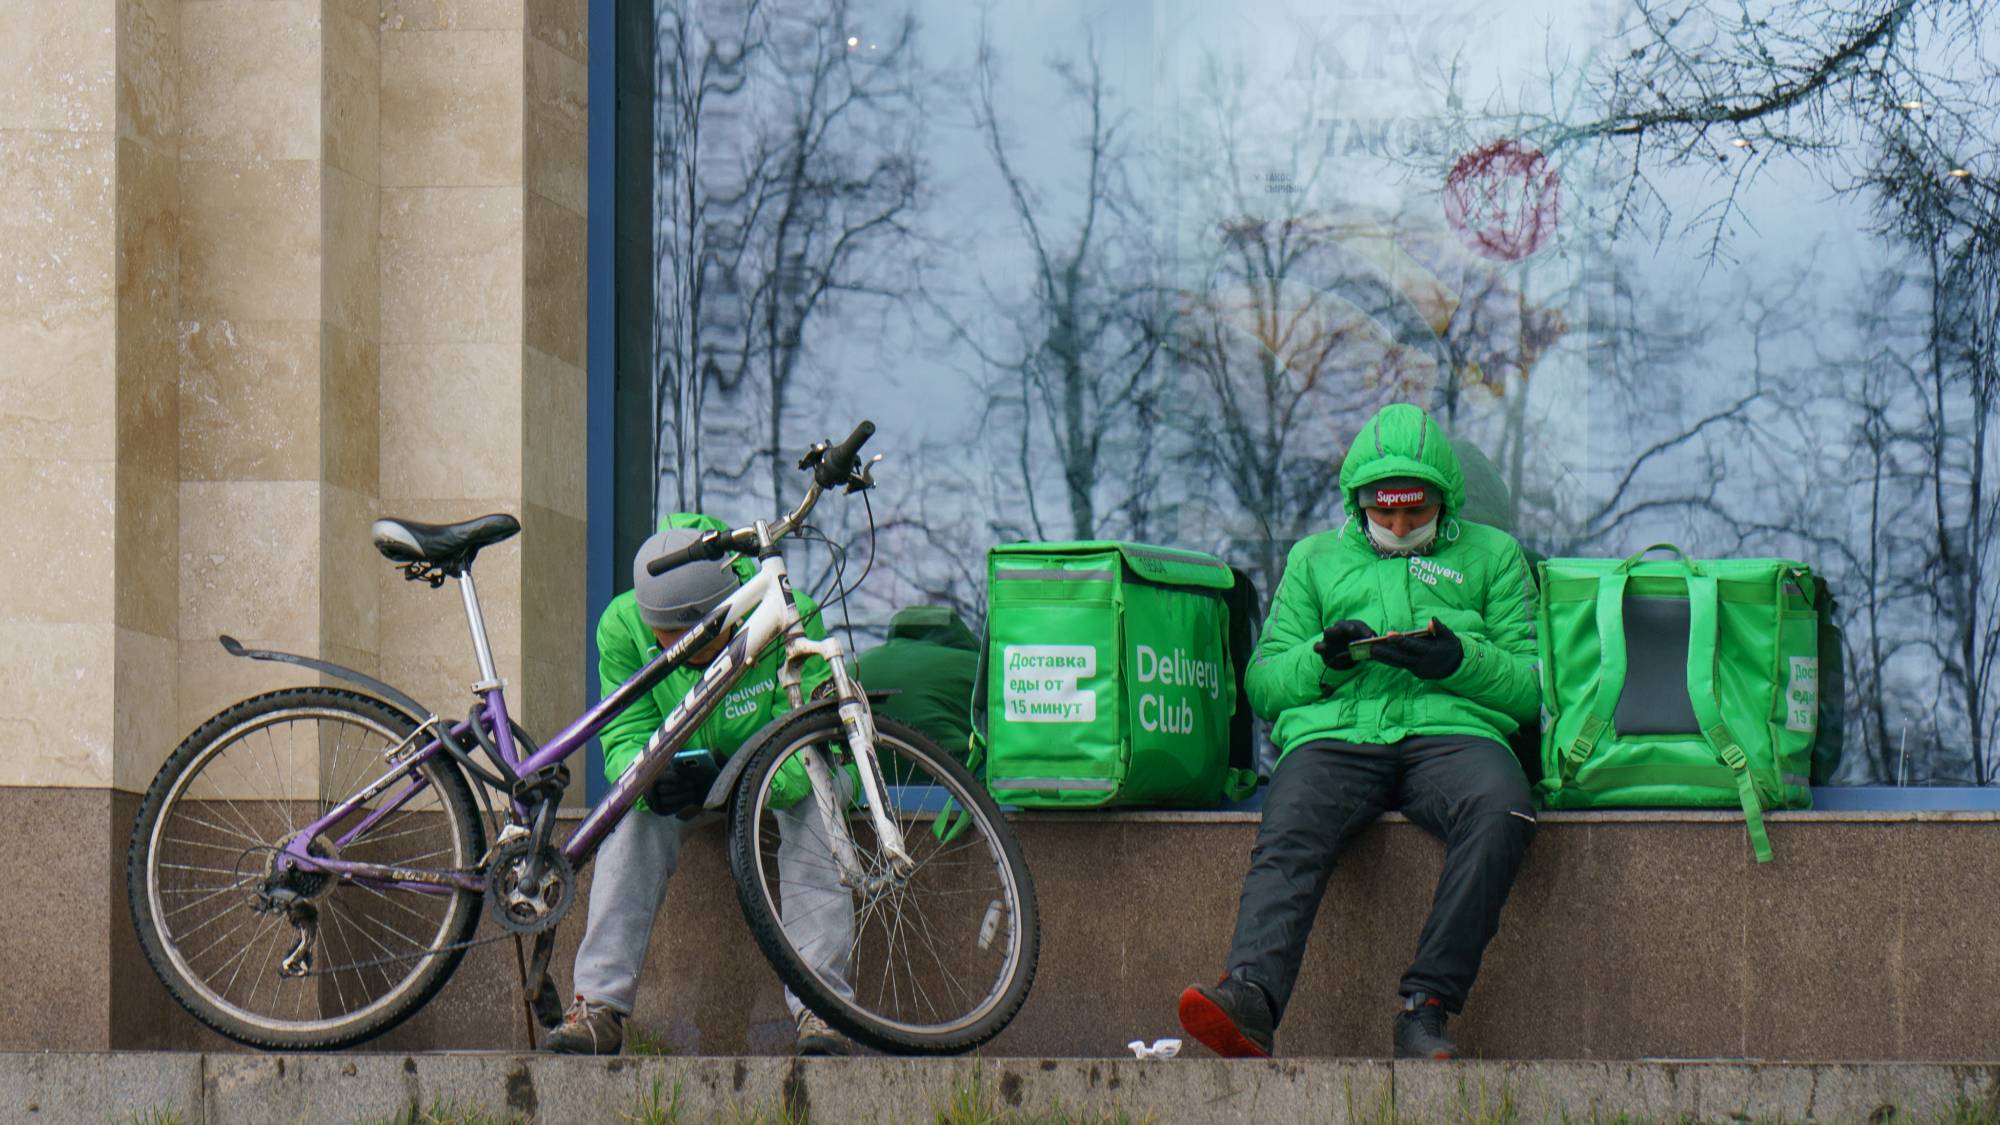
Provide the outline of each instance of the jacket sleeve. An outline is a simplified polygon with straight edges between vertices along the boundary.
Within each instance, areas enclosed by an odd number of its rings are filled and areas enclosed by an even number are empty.
[[[1460,636],[1466,653],[1459,669],[1440,683],[1449,691],[1499,711],[1524,724],[1537,716],[1541,699],[1530,579],[1525,558],[1518,545],[1510,537],[1486,589],[1483,612],[1486,636]]]
[[[1286,710],[1319,700],[1356,674],[1354,670],[1338,671],[1329,669],[1313,647],[1322,637],[1326,624],[1306,557],[1296,549],[1288,559],[1261,636],[1245,676],[1245,685],[1252,709],[1259,717],[1274,721]]]
[[[639,755],[664,718],[653,698],[653,692],[646,692],[605,726],[599,735],[604,754],[604,772],[607,780],[615,782]],[[601,698],[612,693],[643,666],[644,657],[635,638],[614,619],[615,608],[606,612],[599,622],[597,633]]]

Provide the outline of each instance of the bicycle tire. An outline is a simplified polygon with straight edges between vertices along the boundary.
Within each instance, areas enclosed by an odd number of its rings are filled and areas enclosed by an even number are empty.
[[[450,979],[466,950],[448,947],[467,941],[480,922],[483,894],[462,890],[450,895],[437,940],[440,951],[408,959],[415,967],[386,997],[339,1018],[307,1021],[258,1020],[213,999],[211,990],[184,970],[163,927],[153,863],[158,833],[203,767],[227,749],[233,736],[294,717],[343,715],[399,741],[417,729],[417,722],[403,711],[373,696],[338,688],[302,687],[269,692],[241,701],[203,722],[168,758],[147,790],[134,826],[127,857],[127,887],[132,920],[145,958],[175,1000],[202,1024],[239,1043],[258,1048],[294,1051],[339,1049],[361,1043],[389,1031],[423,1007]],[[437,795],[454,848],[469,866],[485,854],[484,827],[468,784],[456,764],[439,755],[420,767]],[[293,801],[280,778],[280,804]],[[369,843],[366,835],[353,844]]]
[[[785,985],[807,1007],[859,1043],[890,1053],[936,1055],[964,1053],[990,1040],[1008,1025],[1024,1004],[1038,967],[1039,922],[1033,883],[1014,832],[983,785],[962,765],[914,728],[884,715],[874,717],[879,740],[914,758],[934,777],[945,775],[950,795],[961,802],[1005,869],[1005,879],[1015,891],[1010,915],[1018,943],[1010,977],[991,991],[992,1003],[976,1021],[946,1032],[925,1032],[896,1026],[829,988],[807,964],[787,934],[761,873],[757,836],[758,810],[771,777],[800,746],[844,739],[840,718],[832,708],[818,708],[782,719],[765,728],[742,752],[752,755],[731,802],[729,858],[740,905],[754,939]]]

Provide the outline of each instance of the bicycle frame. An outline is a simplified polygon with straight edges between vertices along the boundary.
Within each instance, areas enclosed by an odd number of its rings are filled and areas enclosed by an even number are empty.
[[[613,829],[770,645],[784,638],[787,653],[778,678],[795,711],[803,704],[803,664],[816,657],[829,664],[850,749],[861,764],[860,781],[872,825],[884,850],[898,865],[910,863],[900,830],[886,810],[887,789],[875,753],[875,729],[864,691],[847,673],[842,646],[833,638],[817,642],[806,637],[784,563],[769,529],[760,521],[756,529],[763,545],[758,573],[681,637],[533,754],[523,757],[511,733],[503,684],[494,672],[470,572],[460,579],[485,680],[475,686],[483,701],[475,715],[510,772],[525,779],[557,765],[581,749],[613,719],[740,620],[743,624],[649,741],[646,748],[561,846],[566,859],[581,869]],[[485,889],[484,860],[470,869],[407,868],[310,855],[310,841],[329,835],[337,852],[429,787],[418,768],[447,750],[436,736],[419,751],[397,759],[410,740],[389,751],[392,767],[296,834],[285,848],[285,859],[305,870],[323,872],[370,886],[430,893]],[[853,886],[866,877],[852,844],[831,769],[817,746],[802,754],[835,860]],[[401,782],[405,788],[338,837],[330,833],[368,803]],[[447,729],[454,743],[472,731],[473,716]],[[521,824],[528,812],[510,791],[511,823]],[[412,738],[442,727],[442,721],[432,717]]]

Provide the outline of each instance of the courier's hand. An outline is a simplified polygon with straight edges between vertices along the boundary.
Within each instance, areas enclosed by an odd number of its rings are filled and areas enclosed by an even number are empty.
[[[691,760],[671,761],[646,794],[648,808],[659,816],[673,816],[700,804],[719,775],[720,770],[710,763]]]
[[[1375,636],[1375,631],[1365,623],[1355,619],[1343,619],[1324,629],[1322,639],[1313,646],[1324,662],[1331,669],[1345,671],[1353,669],[1357,664],[1349,653],[1349,646],[1357,641]]]
[[[1422,679],[1435,680],[1446,678],[1458,669],[1464,658],[1463,643],[1440,621],[1433,617],[1428,635],[1397,637],[1382,641],[1372,647],[1371,658],[1382,664],[1403,669]]]

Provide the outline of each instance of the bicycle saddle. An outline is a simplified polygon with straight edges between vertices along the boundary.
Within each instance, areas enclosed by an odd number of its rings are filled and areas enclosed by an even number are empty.
[[[495,513],[452,524],[430,524],[394,518],[378,519],[372,526],[372,542],[383,556],[397,563],[428,563],[450,574],[457,574],[470,564],[481,549],[512,537],[520,531],[519,521],[509,514]]]

